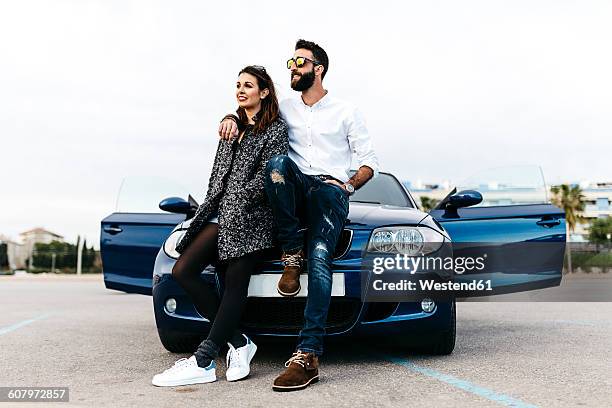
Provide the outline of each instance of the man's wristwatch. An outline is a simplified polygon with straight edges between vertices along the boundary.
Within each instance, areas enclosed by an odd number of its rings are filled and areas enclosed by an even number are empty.
[[[347,182],[348,183],[344,183],[343,186],[347,192],[351,195],[355,192],[355,189],[353,185]]]

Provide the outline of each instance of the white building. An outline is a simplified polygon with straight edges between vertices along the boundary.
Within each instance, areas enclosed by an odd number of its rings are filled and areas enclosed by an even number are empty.
[[[0,234],[0,243],[3,243],[7,245],[7,252],[8,262],[10,270],[25,269],[26,265],[27,255],[24,249],[24,245],[13,240],[6,236]]]
[[[40,227],[37,227],[24,232],[20,233],[20,238],[22,242],[23,246],[23,250],[25,254],[25,259],[29,259],[31,257],[35,244],[40,243],[46,244],[50,243],[54,241],[64,242],[63,236],[52,232]]]
[[[612,216],[612,182],[600,182],[596,183],[583,182],[570,184],[579,184],[585,199],[585,209],[581,215],[586,222],[578,223],[572,236],[572,241],[582,241],[588,239],[590,223],[597,218],[603,218]],[[483,195],[483,202],[479,205],[488,206],[522,204],[533,204],[551,201],[550,186],[542,187],[510,187],[497,183],[486,183],[488,184],[472,187]],[[409,181],[404,183],[420,206],[422,196],[426,196],[432,199],[441,200],[454,188],[446,183],[424,183],[420,181],[412,185]]]
[[[586,238],[588,236],[590,223],[597,218],[604,218],[612,216],[612,182],[608,182],[590,183],[584,182],[580,184],[585,200],[585,208],[583,213],[581,214],[585,221],[584,223],[580,223],[576,226],[575,233],[583,236]]]

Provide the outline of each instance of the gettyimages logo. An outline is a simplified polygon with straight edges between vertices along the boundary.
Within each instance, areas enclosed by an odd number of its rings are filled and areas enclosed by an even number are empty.
[[[475,276],[485,270],[488,255],[484,253],[478,256],[453,256],[449,243],[445,251],[437,251],[437,255],[417,256],[410,256],[406,254],[398,254],[386,256],[374,256],[366,260],[371,273],[367,274],[368,279],[362,279],[364,286],[364,300],[371,301],[419,301],[425,297],[438,299],[454,297],[458,293],[492,291],[492,282],[487,279],[477,278],[458,281],[457,276],[467,276],[471,274]]]
[[[421,242],[417,245],[407,245],[408,239],[404,239],[402,245],[382,245],[387,241],[381,238],[377,245],[370,245],[363,254],[361,279],[362,287],[362,300],[369,302],[413,302],[428,298],[439,300],[488,296],[520,292],[556,286],[561,282],[565,242],[561,240],[508,242]]]
[[[486,252],[482,256],[474,257],[453,257],[449,256],[443,257],[436,256],[420,257],[396,254],[395,257],[373,257],[372,273],[379,275],[387,271],[404,271],[414,275],[418,271],[438,271],[442,270],[458,274],[462,274],[466,272],[481,271],[485,270],[485,261],[487,257]]]

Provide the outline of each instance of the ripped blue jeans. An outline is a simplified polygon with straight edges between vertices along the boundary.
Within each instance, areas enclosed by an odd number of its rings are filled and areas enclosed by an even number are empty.
[[[308,282],[308,293],[304,316],[304,326],[300,332],[297,349],[319,355],[323,354],[323,340],[328,311],[331,298],[332,280],[331,266],[336,245],[348,213],[349,203],[348,196],[342,188],[325,182],[314,176],[303,174],[291,159],[284,155],[276,155],[267,163],[265,189],[273,212],[278,233],[278,238],[283,250],[287,252],[293,252],[302,248],[306,242]]]

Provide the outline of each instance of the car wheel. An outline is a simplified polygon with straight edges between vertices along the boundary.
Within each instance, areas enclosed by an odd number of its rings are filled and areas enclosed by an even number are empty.
[[[158,334],[161,342],[168,351],[175,353],[193,353],[197,348],[201,341],[201,337],[193,334],[175,331],[160,329],[158,329]]]
[[[454,299],[451,304],[451,310],[448,329],[431,335],[427,340],[427,343],[421,347],[422,351],[428,354],[435,355],[448,355],[452,353],[454,349],[456,341],[456,302]]]

